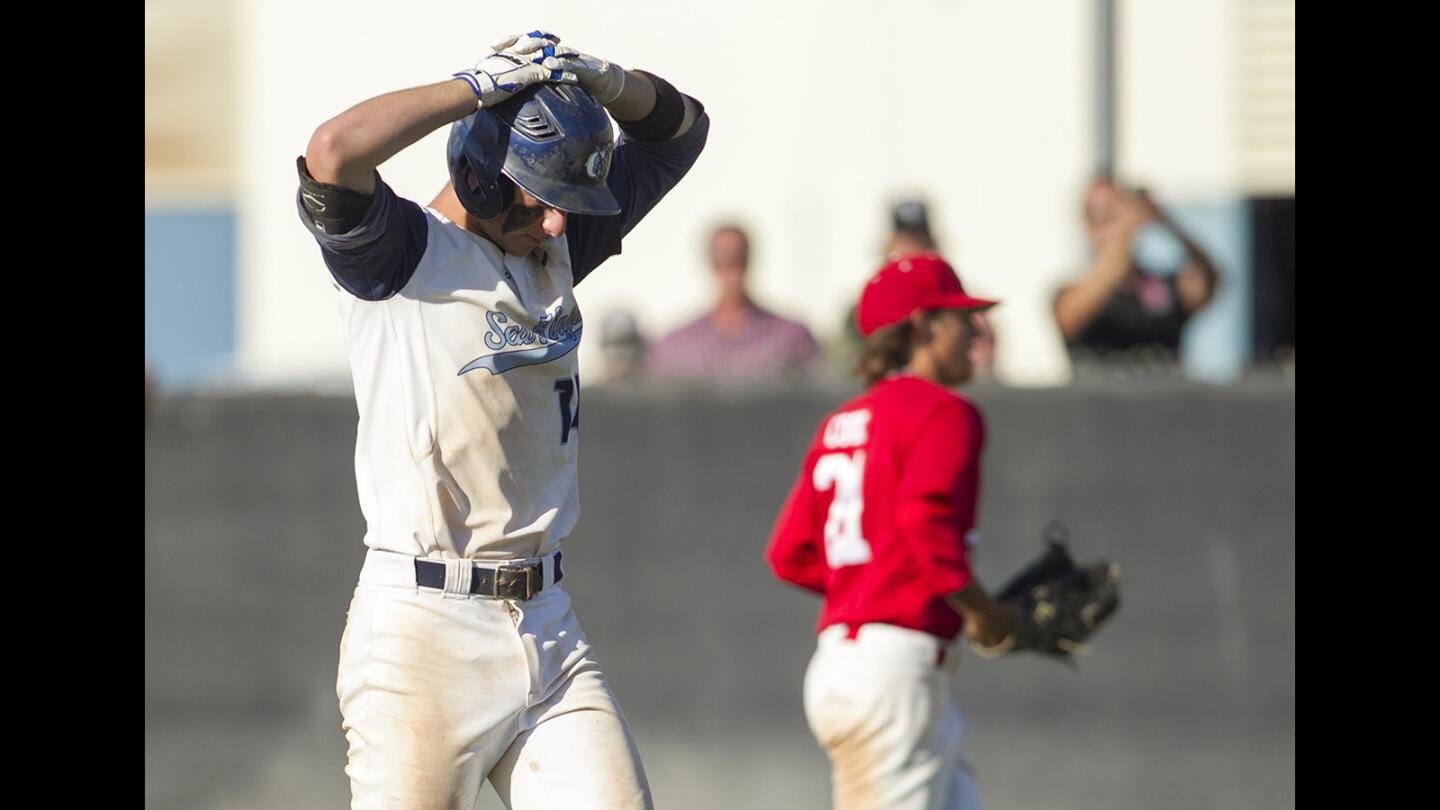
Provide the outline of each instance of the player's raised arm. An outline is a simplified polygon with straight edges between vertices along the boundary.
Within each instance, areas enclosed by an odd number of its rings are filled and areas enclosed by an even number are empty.
[[[1154,202],[1147,191],[1139,190],[1136,195],[1151,213],[1154,219],[1180,242],[1186,253],[1186,261],[1176,278],[1177,290],[1185,311],[1192,314],[1203,308],[1212,300],[1219,283],[1219,275],[1209,254],[1162,208]]]
[[[573,80],[605,107],[623,134],[616,147],[607,185],[622,209],[619,217],[576,217],[568,233],[572,257],[572,275],[576,285],[607,258],[620,253],[621,241],[688,172],[704,148],[710,123],[702,104],[651,72],[626,69],[610,61],[559,46],[541,64]]]
[[[468,114],[475,106],[475,96],[463,82],[452,80],[390,93],[362,102],[324,123],[313,133],[305,152],[305,162],[310,174],[316,181],[367,194],[374,193],[376,168],[391,157],[436,129]]]
[[[547,80],[576,79],[533,62],[559,41],[557,37],[536,30],[526,35],[510,37],[494,45],[495,51],[474,66],[438,83],[389,93],[364,101],[322,124],[311,137],[304,160],[314,180],[365,194],[373,194],[375,183],[374,170],[391,157],[437,129],[482,108],[495,106],[530,84]]]
[[[677,91],[663,79],[644,71],[627,70],[607,60],[560,46],[553,49],[557,55],[545,59],[542,64],[546,67],[574,77],[612,116],[630,136],[644,142],[660,142],[680,137],[689,131],[701,112],[698,104]]]
[[[1097,252],[1086,273],[1079,281],[1060,290],[1053,300],[1053,313],[1057,327],[1065,341],[1076,341],[1096,319],[1119,288],[1129,272],[1132,264],[1132,242],[1134,235],[1150,218],[1149,212],[1133,202],[1133,197],[1122,196],[1117,206],[1118,212],[1107,226],[1114,235],[1105,240]]]

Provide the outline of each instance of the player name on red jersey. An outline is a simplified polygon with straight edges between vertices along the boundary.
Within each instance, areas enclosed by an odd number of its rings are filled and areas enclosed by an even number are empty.
[[[838,624],[887,623],[953,639],[961,628],[961,618],[943,598],[964,586],[970,579],[966,537],[975,527],[984,425],[978,410],[968,400],[936,384],[912,376],[898,375],[883,380],[823,419],[773,531],[767,557],[778,577],[825,596],[818,628]]]

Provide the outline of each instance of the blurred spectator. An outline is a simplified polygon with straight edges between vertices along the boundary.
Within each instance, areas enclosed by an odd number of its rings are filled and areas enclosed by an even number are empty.
[[[938,252],[938,248],[932,237],[926,232],[903,229],[896,229],[890,236],[884,252],[884,258],[887,260],[911,253],[930,252]]]
[[[1084,197],[1084,217],[1093,257],[1083,279],[1058,291],[1053,304],[1056,323],[1073,357],[1109,357],[1136,352],[1176,359],[1182,331],[1189,318],[1212,300],[1219,279],[1210,259],[1143,190],[1126,190],[1108,179],[1098,179],[1089,186]]]
[[[808,373],[818,370],[821,350],[806,327],[761,308],[750,297],[744,286],[749,259],[749,239],[740,227],[728,224],[713,231],[709,246],[709,260],[718,288],[718,297],[710,312],[656,342],[649,350],[646,370],[656,377],[722,381],[757,380],[794,373]]]
[[[924,202],[917,200],[903,200],[892,208],[892,232],[886,244],[883,259],[888,261],[910,253],[939,252],[939,247],[929,224],[927,207]],[[986,313],[982,311],[975,313],[973,321],[977,331],[970,344],[969,357],[974,380],[984,380],[992,377],[995,357],[995,335],[988,322]],[[855,339],[858,344],[858,332]]]
[[[605,382],[630,380],[639,376],[643,370],[645,355],[645,341],[632,314],[621,309],[608,314],[602,322],[600,340],[605,366]]]
[[[892,233],[886,246],[884,259],[888,260],[896,256],[918,252],[939,252],[939,247],[930,227],[926,202],[915,199],[901,200],[891,208]]]

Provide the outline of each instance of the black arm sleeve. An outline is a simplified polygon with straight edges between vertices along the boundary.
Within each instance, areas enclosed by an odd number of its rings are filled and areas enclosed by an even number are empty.
[[[632,122],[617,121],[621,129],[630,137],[637,141],[655,143],[666,141],[673,137],[683,122],[685,109],[682,95],[666,80],[646,71],[635,71],[647,77],[653,84],[656,96],[655,104],[650,113],[643,118]]]
[[[428,217],[417,204],[399,197],[376,173],[375,194],[365,195],[348,189],[316,183],[300,163],[301,184],[296,196],[298,215],[320,247],[323,258],[335,282],[343,289],[362,300],[379,301],[397,294],[411,279],[424,256],[428,239]]]
[[[297,171],[299,176],[301,202],[315,224],[326,234],[342,234],[354,229],[362,220],[374,200],[374,195],[366,194],[336,185],[321,183],[310,175],[304,156],[297,158]]]

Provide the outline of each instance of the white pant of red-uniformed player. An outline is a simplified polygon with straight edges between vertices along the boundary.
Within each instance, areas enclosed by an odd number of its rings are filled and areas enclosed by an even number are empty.
[[[487,776],[507,808],[651,808],[649,791],[636,748],[619,707],[575,618],[568,593],[551,582],[530,600],[514,601],[468,595],[468,581],[451,593],[416,586],[412,556],[370,550],[350,607],[341,649],[337,687],[349,750],[348,766],[354,810],[472,809]],[[470,566],[471,560],[447,560],[447,567]]]
[[[833,625],[821,631],[804,682],[804,709],[812,732],[832,764],[833,807],[837,810],[980,810],[981,805],[971,769],[964,756],[965,721],[952,691],[959,650],[931,634],[884,624],[865,624],[857,629],[852,640],[847,625]]]

